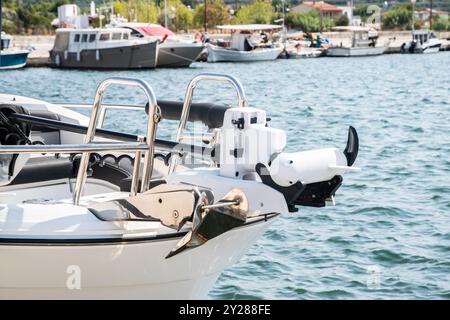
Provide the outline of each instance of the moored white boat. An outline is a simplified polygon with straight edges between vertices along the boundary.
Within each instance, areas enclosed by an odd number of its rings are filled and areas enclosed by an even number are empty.
[[[276,60],[283,50],[281,47],[269,48],[260,48],[249,51],[241,51],[228,49],[217,46],[210,44],[207,45],[208,53],[208,62],[242,62],[261,61]]]
[[[355,130],[350,128],[347,146],[343,152],[332,148],[289,153],[284,151],[287,138],[283,130],[268,127],[265,111],[247,106],[244,90],[238,80],[231,76],[203,73],[189,83],[184,103],[158,101],[149,84],[139,79],[111,78],[101,83],[97,90],[90,119],[73,110],[90,106],[74,104],[58,105],[14,95],[0,95],[0,294],[0,298],[27,299],[99,299],[110,298],[133,299],[197,299],[205,297],[223,269],[237,261],[279,214],[296,211],[298,206],[320,207],[334,200],[335,193],[342,183],[342,174],[351,170],[358,153],[358,138]],[[148,120],[146,138],[102,129],[104,114],[118,109],[146,111]],[[202,80],[226,81],[234,86],[238,95],[237,107],[191,103],[194,89]],[[102,105],[102,96],[109,85],[133,85],[142,89],[148,97],[148,106]],[[176,141],[156,140],[155,135],[160,117],[168,119],[180,119]],[[209,139],[209,144],[192,147],[191,143],[198,137],[185,131],[187,120],[204,122],[211,131],[200,133],[200,142]],[[191,157],[200,158],[195,162],[190,162]]]
[[[338,46],[331,46],[327,48],[326,55],[332,57],[344,57],[369,56],[380,55],[384,53],[388,45],[380,46],[377,45],[378,39],[378,32],[373,28],[360,27],[352,26],[347,27],[337,27],[333,28],[334,30],[345,31],[351,31],[351,46],[343,46],[342,44]]]
[[[326,52],[327,57],[328,56],[335,57],[348,57],[363,56],[367,56],[380,55],[384,53],[385,49],[384,47],[329,47]]]
[[[315,58],[319,57],[323,55],[325,51],[325,49],[321,49],[305,47],[300,48],[290,47],[286,47],[286,48],[282,53],[279,58],[292,59],[300,59],[311,58]]]
[[[252,25],[235,25],[217,26],[218,29],[232,31],[230,43],[223,43],[227,46],[220,46],[209,43],[207,45],[208,55],[207,62],[243,62],[276,60],[283,50],[281,43],[277,42],[271,42],[269,38],[263,31],[280,29],[282,26],[274,25],[254,24]],[[257,33],[259,31],[262,33]]]

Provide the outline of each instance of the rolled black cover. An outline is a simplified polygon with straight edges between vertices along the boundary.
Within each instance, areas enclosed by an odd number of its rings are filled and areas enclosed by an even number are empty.
[[[201,121],[210,128],[218,128],[222,127],[225,111],[229,108],[228,106],[209,103],[192,103],[189,114],[188,121]],[[158,104],[161,109],[163,119],[172,120],[179,120],[180,118],[183,106],[183,102],[177,101],[171,101],[159,100]],[[148,114],[148,103],[145,109]]]

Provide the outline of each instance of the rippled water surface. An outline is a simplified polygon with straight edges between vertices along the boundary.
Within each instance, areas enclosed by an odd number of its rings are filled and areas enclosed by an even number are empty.
[[[265,108],[272,119],[272,126],[286,129],[288,133],[288,147],[291,151],[331,146],[345,147],[348,126],[353,125],[359,132],[361,149],[356,163],[363,171],[344,176],[344,185],[338,190],[336,207],[318,208],[303,208],[297,213],[288,213],[279,218],[241,260],[222,274],[210,294],[213,299],[273,298],[308,299],[450,298],[450,52],[432,55],[389,55],[368,58],[291,60],[244,64],[211,64],[199,63],[188,69],[125,72],[69,71],[42,68],[0,72],[0,92],[18,94],[55,102],[92,102],[96,87],[101,80],[111,75],[143,78],[152,85],[159,99],[182,100],[187,83],[195,75],[202,72],[226,72],[239,77],[245,87],[251,106]],[[234,103],[235,95],[225,86],[206,83],[199,86],[194,100]],[[142,127],[142,116],[131,112],[109,119],[110,126],[130,131]],[[108,94],[110,101],[140,103],[143,97],[133,90],[115,89]],[[174,123],[160,131],[160,135],[171,136]]]

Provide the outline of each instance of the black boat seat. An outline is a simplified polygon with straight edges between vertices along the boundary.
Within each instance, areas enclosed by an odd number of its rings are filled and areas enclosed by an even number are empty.
[[[75,177],[74,169],[73,164],[69,159],[59,159],[43,157],[33,158],[29,159],[27,163],[16,177],[9,185],[13,185],[33,183],[39,182],[56,180]]]
[[[60,121],[61,120],[59,115],[53,112],[45,110],[28,110],[30,116],[38,117],[47,119]],[[47,132],[60,131],[58,130],[42,126],[32,124],[31,129],[33,131]]]
[[[76,178],[79,164],[79,157],[72,160],[68,158],[56,159],[53,157],[41,157],[37,158],[31,158],[16,177],[9,185],[15,185],[57,180],[63,179]],[[106,181],[119,187],[121,191],[128,192],[131,188],[132,172],[133,168],[131,162],[127,161],[121,161],[118,165],[105,161],[102,165],[98,164],[91,166],[89,177]],[[157,170],[153,170],[152,179],[162,177],[162,173]]]
[[[61,144],[61,134],[60,130],[50,128],[45,126],[41,126],[33,124],[31,127],[31,141],[37,141],[41,142],[45,144]],[[49,111],[43,110],[29,110],[29,114],[32,116],[59,121],[61,120],[59,115]]]

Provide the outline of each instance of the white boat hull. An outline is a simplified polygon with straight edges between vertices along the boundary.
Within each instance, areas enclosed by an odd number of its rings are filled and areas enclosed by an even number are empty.
[[[346,57],[365,56],[369,56],[380,55],[384,53],[385,49],[385,47],[351,47],[353,48],[345,47],[331,47],[327,49],[326,55],[332,57]]]
[[[157,67],[189,67],[199,56],[203,50],[204,46],[202,44],[192,43],[185,43],[181,42],[179,43],[163,43],[159,45],[158,50],[158,54]]]
[[[217,46],[212,45],[208,45],[208,55],[207,62],[242,62],[263,61],[274,60],[278,58],[283,49],[279,47],[273,48],[265,48],[257,49],[249,51],[240,51],[222,48]]]
[[[286,52],[282,58],[291,59],[296,59],[315,58],[319,57],[323,54],[321,50],[311,50],[305,49],[297,50],[294,49],[290,50],[286,50]]]
[[[1,50],[0,53],[0,70],[4,70],[17,69],[25,67],[29,52],[28,50],[8,49],[6,50]]]
[[[0,242],[0,299],[198,299],[205,298],[222,271],[237,261],[271,223],[274,219],[268,218],[227,232],[201,246],[188,250],[168,259],[164,258],[182,237],[156,240],[108,243],[85,244],[81,243],[70,245],[63,244],[13,243]],[[80,287],[76,289],[77,281],[78,274]]]
[[[426,54],[431,53],[438,53],[440,50],[440,46],[441,48],[440,44],[439,46],[428,47],[424,49],[422,53]]]

